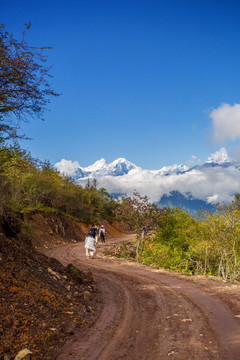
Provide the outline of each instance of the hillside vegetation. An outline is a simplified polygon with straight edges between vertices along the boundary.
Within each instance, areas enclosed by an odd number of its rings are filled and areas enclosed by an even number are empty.
[[[194,274],[203,274],[207,275],[220,276],[225,280],[240,280],[240,195],[236,194],[233,203],[218,205],[215,211],[200,211],[195,215],[181,208],[169,209],[171,208],[157,209],[155,205],[149,203],[147,197],[141,197],[138,193],[132,198],[124,198],[118,208],[120,218],[132,229],[137,233],[137,240],[134,247],[130,244],[123,244],[117,251],[117,256],[133,257],[147,265],[159,267]]]
[[[0,148],[0,216],[5,217],[10,215],[25,214],[35,211],[45,211],[63,214],[74,218],[83,222],[94,222],[103,219],[111,221],[114,219],[114,215],[115,203],[111,196],[103,189],[97,189],[96,183],[89,184],[85,187],[77,186],[67,177],[63,177],[47,162],[42,163],[31,158],[30,154],[23,150],[17,145],[13,146],[4,146]]]

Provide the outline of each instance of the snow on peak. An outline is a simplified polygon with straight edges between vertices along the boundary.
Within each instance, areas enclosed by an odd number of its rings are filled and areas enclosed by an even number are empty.
[[[211,155],[206,163],[196,165],[190,168],[184,165],[179,165],[165,166],[158,170],[145,170],[135,165],[122,157],[112,162],[108,163],[103,159],[96,161],[94,164],[87,167],[80,167],[78,161],[71,161],[63,159],[54,165],[60,172],[71,177],[77,184],[85,184],[88,179],[96,178],[100,187],[106,188],[109,193],[124,194],[131,196],[134,190],[149,197],[151,201],[159,202],[161,198],[174,192],[180,193],[184,198],[188,198],[188,193],[192,199],[197,199],[213,205],[216,201],[223,202],[227,202],[232,200],[232,194],[237,193],[240,187],[240,163],[230,158],[225,148],[223,147]]]
[[[109,167],[121,169],[127,171],[125,170],[129,170],[137,168],[138,167],[134,164],[130,162],[124,158],[119,158],[108,165],[111,166]]]
[[[93,172],[97,171],[105,167],[106,165],[106,160],[103,158],[97,161],[93,164],[87,167],[81,169],[85,170],[83,171],[88,171]]]
[[[213,152],[209,158],[208,156],[208,160],[207,163],[215,163],[220,164],[232,162],[232,159],[229,157],[227,152],[225,148],[223,146],[218,152],[217,150],[214,154]]]
[[[122,158],[119,158],[112,162],[115,163],[129,163],[129,161],[124,158],[120,157]]]
[[[127,174],[132,170],[141,169],[135,165],[124,158],[118,158],[118,159],[109,164],[108,165],[108,169],[109,175],[115,176],[119,176]]]
[[[189,168],[185,165],[181,165],[183,164],[177,165],[175,164],[171,166],[165,166],[163,167],[159,170],[155,170],[151,171],[154,173],[154,171],[156,175],[164,175],[177,174],[182,173],[188,170]]]

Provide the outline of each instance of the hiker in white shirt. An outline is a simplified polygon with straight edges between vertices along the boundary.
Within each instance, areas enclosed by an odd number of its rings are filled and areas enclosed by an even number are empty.
[[[89,231],[86,238],[85,239],[85,243],[86,255],[89,259],[89,257],[94,258],[94,255],[96,251],[95,245],[95,241],[96,241],[94,237],[90,235],[90,233]]]

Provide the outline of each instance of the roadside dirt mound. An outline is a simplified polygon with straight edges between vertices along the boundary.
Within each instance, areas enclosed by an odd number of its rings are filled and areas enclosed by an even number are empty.
[[[6,353],[12,360],[21,349],[26,348],[33,352],[32,360],[42,359],[46,360],[55,358],[59,348],[75,333],[83,334],[86,329],[94,323],[100,311],[101,303],[91,272],[82,272],[80,264],[77,268],[70,264],[65,267],[59,262],[40,253],[35,249],[51,248],[61,244],[84,241],[85,236],[91,225],[78,222],[72,219],[52,213],[36,213],[18,219],[10,217],[0,220],[0,360]],[[111,225],[104,221],[108,235],[114,235],[122,233],[118,223]]]
[[[33,245],[36,249],[42,249],[43,247],[47,248],[53,246],[74,242],[84,241],[87,233],[90,229],[92,224],[85,223],[79,222],[73,219],[64,216],[59,214],[42,212],[38,212],[25,216],[24,221],[24,228],[22,229],[25,237],[30,237]],[[111,224],[106,221],[102,221],[106,229],[107,236],[120,235],[124,233],[123,229],[122,229],[120,224],[116,220]],[[102,224],[98,224],[99,226]]]
[[[89,225],[81,223],[65,217],[50,213],[37,213],[18,220],[10,217],[1,221],[0,225],[0,359],[7,355],[10,360],[14,359],[19,351],[26,348],[33,352],[31,360],[52,360],[56,358],[59,348],[70,338],[77,333],[82,336],[88,327],[94,323],[101,309],[101,301],[91,273],[87,271],[81,271],[81,265],[75,267],[69,263],[65,268],[57,259],[49,258],[34,248],[47,248],[70,242],[83,241],[86,233],[89,229]],[[108,234],[117,234],[121,231],[105,222]]]

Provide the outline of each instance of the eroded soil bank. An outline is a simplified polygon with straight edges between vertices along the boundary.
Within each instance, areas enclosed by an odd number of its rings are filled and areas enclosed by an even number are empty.
[[[62,244],[70,243],[74,244],[78,243],[82,246],[86,231],[90,228],[88,224],[80,223],[68,218],[51,213],[35,213],[17,221],[10,218],[1,222],[0,231],[0,359],[6,358],[12,360],[21,349],[28,348],[32,353],[32,360],[54,360],[63,344],[77,332],[83,334],[96,321],[102,305],[101,298],[91,272],[87,269],[83,271],[80,262],[76,268],[68,262],[68,266],[64,266],[56,260],[41,253],[35,249],[45,249]],[[120,234],[118,224],[112,225],[105,223],[110,234]]]

